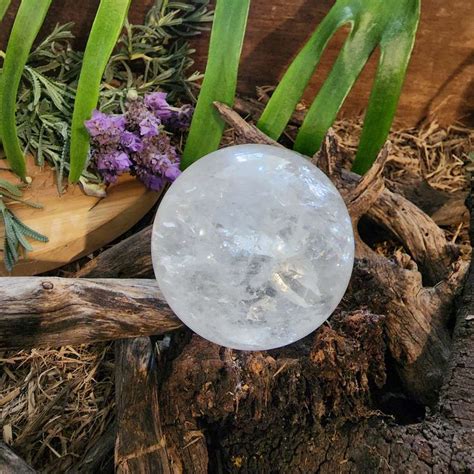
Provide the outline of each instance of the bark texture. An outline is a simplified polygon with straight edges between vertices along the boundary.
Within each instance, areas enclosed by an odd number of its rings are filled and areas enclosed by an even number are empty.
[[[14,453],[7,445],[0,441],[0,472],[3,474],[34,474],[36,471],[32,469],[29,465]]]
[[[123,340],[115,343],[116,358],[116,396],[117,418],[117,435],[115,449],[115,464],[117,473],[171,473],[165,439],[162,432],[158,399],[158,371],[152,343],[148,337],[142,337],[129,340]]]
[[[81,279],[73,279],[49,277],[0,277],[0,300],[2,304],[0,311],[0,349],[26,349],[36,347],[56,345],[79,344],[154,334],[162,334],[182,326],[162,297],[155,280]]]

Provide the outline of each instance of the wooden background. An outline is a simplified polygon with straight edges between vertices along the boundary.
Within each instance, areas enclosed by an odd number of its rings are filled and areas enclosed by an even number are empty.
[[[472,112],[474,104],[474,0],[423,0],[421,21],[415,48],[396,120],[406,125],[413,125],[428,115],[448,124],[460,119],[466,123],[472,123],[474,119]],[[240,73],[239,91],[251,95],[257,86],[275,84],[292,58],[334,2],[330,0],[253,0]],[[54,0],[43,31],[47,31],[57,22],[75,21],[79,44],[84,44],[99,0]],[[347,101],[343,113],[352,114],[361,112],[365,107],[372,82],[376,58],[373,57]],[[332,40],[305,98],[309,101],[328,73],[344,38],[342,31]],[[136,22],[141,20],[154,0],[132,0],[131,19]],[[207,35],[193,41],[197,49],[196,63],[199,69],[204,71],[208,39]],[[19,0],[14,0],[0,31],[0,43],[4,46]]]

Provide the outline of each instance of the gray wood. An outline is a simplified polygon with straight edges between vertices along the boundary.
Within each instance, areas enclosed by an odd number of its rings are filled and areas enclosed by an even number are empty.
[[[181,324],[166,303],[155,280],[125,279],[70,279],[54,277],[0,277],[0,350],[11,349],[26,349],[34,347],[87,343],[163,333],[180,328]]]

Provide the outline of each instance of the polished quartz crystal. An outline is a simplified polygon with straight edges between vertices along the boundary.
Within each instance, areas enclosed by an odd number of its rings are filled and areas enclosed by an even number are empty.
[[[350,217],[341,196],[326,176],[305,157],[284,148],[254,144],[228,147],[207,155],[188,168],[173,184],[160,204],[153,228],[152,253],[154,268],[159,287],[173,311],[187,326],[206,339],[226,347],[248,350],[270,349],[286,345],[311,333],[327,319],[341,300],[349,282],[354,259],[354,241]]]

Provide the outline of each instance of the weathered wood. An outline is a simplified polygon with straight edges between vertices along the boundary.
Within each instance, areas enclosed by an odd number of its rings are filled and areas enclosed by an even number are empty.
[[[448,276],[451,271],[451,264],[459,254],[457,246],[450,244],[447,240],[443,230],[436,225],[432,218],[427,215],[407,199],[386,189],[380,197],[368,211],[368,216],[378,223],[383,225],[393,232],[396,237],[402,241],[414,259],[421,267],[427,284],[434,285]]]
[[[27,463],[13,452],[7,445],[0,441],[0,473],[5,474],[34,474],[36,471],[31,468]]]
[[[154,278],[151,256],[151,244],[152,226],[149,226],[100,253],[97,257],[93,259],[78,271],[75,276],[79,278]]]
[[[420,209],[402,196],[385,189],[382,174],[384,164],[387,157],[386,146],[379,156],[375,165],[367,175],[362,178],[346,169],[350,162],[349,158],[339,145],[336,137],[330,130],[314,159],[337,187],[345,201],[352,219],[356,242],[356,257],[353,276],[350,287],[351,298],[360,306],[368,305],[375,313],[387,315],[386,330],[388,345],[406,389],[414,398],[428,404],[435,403],[450,354],[451,344],[447,321],[455,295],[467,271],[468,263],[458,258],[459,254],[456,247],[449,244],[442,230]],[[386,227],[396,235],[411,255],[399,254],[396,263],[376,253],[363,242],[358,233],[359,218],[366,213],[376,222]],[[233,127],[235,134],[255,143],[267,143],[267,139],[261,138],[262,132],[255,133],[255,126],[241,119],[235,111],[221,103],[219,111],[226,122]]]
[[[278,142],[270,138],[253,125],[249,124],[229,107],[225,104],[218,102],[214,102],[214,106],[230,127],[234,128],[237,133],[237,137],[245,143],[256,143],[265,144],[282,147]]]
[[[26,349],[34,347],[88,343],[147,335],[162,334],[182,326],[164,300],[155,280],[72,279],[49,277],[0,277],[0,349]]]
[[[474,413],[472,409],[474,354],[474,265],[465,288],[454,332],[453,353],[441,392],[441,401],[424,420],[421,412],[407,424],[398,424],[374,409],[370,402],[364,406],[364,386],[385,382],[379,375],[385,373],[383,356],[379,351],[383,343],[382,327],[374,316],[360,312],[331,319],[331,325],[324,325],[315,333],[313,341],[297,342],[294,351],[290,348],[264,353],[241,353],[220,348],[195,336],[175,360],[163,389],[163,416],[166,431],[180,448],[185,472],[207,473],[209,466],[219,466],[222,473],[255,472],[269,474],[273,472],[363,473],[426,472],[474,472]],[[411,410],[412,401],[402,398],[404,404],[400,409],[404,416]],[[471,234],[474,239],[474,224]]]
[[[157,366],[152,343],[149,337],[142,337],[129,340],[123,340],[115,342],[116,366],[115,380],[116,392],[117,424],[117,436],[115,450],[115,464],[117,473],[148,473],[167,474],[172,472],[167,453],[166,440],[162,432],[160,412],[158,397],[158,385]]]
[[[104,472],[103,467],[108,464],[109,459],[113,459],[114,448],[116,436],[116,425],[114,421],[101,436],[97,442],[84,454],[81,460],[70,469],[68,470],[67,474],[90,474]]]

